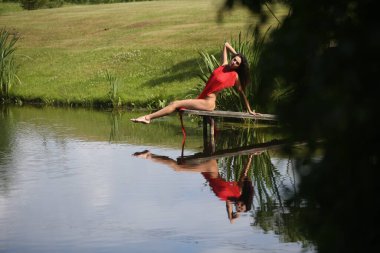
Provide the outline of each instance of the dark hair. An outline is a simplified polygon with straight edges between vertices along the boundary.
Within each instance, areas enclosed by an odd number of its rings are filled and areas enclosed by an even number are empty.
[[[242,86],[244,92],[250,81],[250,77],[249,64],[245,56],[240,53],[237,53],[233,55],[233,57],[238,56],[241,58],[241,62],[239,66],[236,70],[236,71],[238,74],[241,86]]]
[[[242,193],[240,197],[239,196],[238,201],[242,201],[245,205],[246,207],[246,211],[248,211],[251,209],[253,200],[254,190],[251,180],[245,179],[243,182],[242,189]]]
[[[254,193],[254,188],[252,184],[252,181],[246,177],[242,182],[241,188],[242,190],[240,197],[236,198],[230,198],[234,203],[241,202],[245,205],[246,209],[245,212],[251,210],[253,201]]]

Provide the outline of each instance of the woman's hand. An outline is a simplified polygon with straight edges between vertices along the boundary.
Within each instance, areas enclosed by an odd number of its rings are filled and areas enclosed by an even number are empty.
[[[227,50],[233,54],[236,54],[237,53],[235,49],[229,44],[231,43],[225,42],[224,46]]]
[[[228,52],[233,53],[231,54],[236,54],[236,52],[234,48],[232,48],[232,46],[227,42],[225,42],[224,45],[222,54],[221,65],[228,65]]]
[[[251,110],[250,109],[249,114],[256,116],[260,116],[261,114],[254,111],[256,110]]]

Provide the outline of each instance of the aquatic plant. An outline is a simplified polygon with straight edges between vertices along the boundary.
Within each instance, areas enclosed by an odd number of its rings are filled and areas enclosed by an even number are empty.
[[[111,71],[106,70],[106,72],[105,77],[109,85],[109,87],[108,96],[111,102],[113,107],[120,107],[122,104],[121,99],[118,92],[119,86],[119,79],[110,72]]]
[[[9,97],[9,93],[13,85],[17,80],[20,84],[21,82],[16,73],[16,67],[14,59],[14,54],[16,49],[15,45],[19,38],[19,37],[14,34],[10,34],[4,27],[0,31],[0,97],[4,99]]]

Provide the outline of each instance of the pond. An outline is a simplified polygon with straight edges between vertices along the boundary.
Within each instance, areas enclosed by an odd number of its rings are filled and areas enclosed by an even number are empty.
[[[178,116],[174,115],[157,120],[149,125],[133,124],[129,120],[142,112],[115,112],[84,109],[24,107],[0,107],[0,252],[216,252],[314,252],[313,246],[296,229],[293,211],[286,207],[285,200],[297,190],[297,175],[294,169],[294,160],[280,152],[277,140],[281,140],[274,126],[225,122],[218,122],[215,143],[203,139],[202,128],[199,118],[186,116],[187,139],[184,145]]]

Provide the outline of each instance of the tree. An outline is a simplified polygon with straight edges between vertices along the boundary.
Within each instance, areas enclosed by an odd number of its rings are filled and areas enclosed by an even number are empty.
[[[376,118],[380,115],[377,79],[379,67],[379,57],[380,33],[377,26],[375,0],[322,0],[318,1],[304,0],[278,0],[289,8],[289,15],[282,22],[281,26],[272,33],[259,62],[260,73],[263,84],[255,98],[267,100],[275,86],[279,84],[291,91],[289,96],[277,104],[276,110],[286,131],[294,141],[307,141],[308,151],[303,163],[298,168],[302,175],[301,182],[301,197],[308,200],[303,213],[305,233],[316,242],[319,252],[365,252],[379,245],[377,227],[372,226],[378,219],[379,208],[378,185],[380,155],[377,145],[380,139],[379,124]],[[254,12],[262,16],[259,26],[265,23],[264,5],[271,1],[256,1],[240,0],[240,2]],[[311,158],[321,139],[322,157],[316,161]],[[232,8],[237,1],[227,0],[225,7]]]

